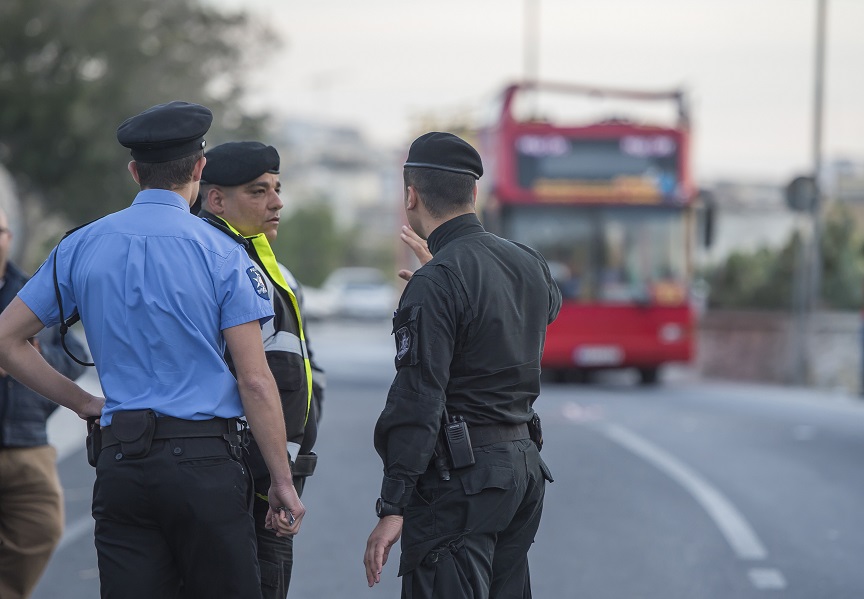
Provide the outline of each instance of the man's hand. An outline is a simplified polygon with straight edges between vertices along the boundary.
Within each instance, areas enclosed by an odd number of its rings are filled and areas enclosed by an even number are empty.
[[[82,405],[76,412],[81,419],[85,420],[91,417],[100,417],[105,403],[104,398],[99,397],[87,394],[89,396]]]
[[[269,490],[268,495],[270,506],[265,522],[265,527],[276,531],[277,537],[297,535],[306,510],[299,497],[293,484],[289,485],[282,485],[272,484]]]
[[[390,549],[400,537],[403,524],[403,516],[393,516],[382,517],[368,538],[364,559],[367,581],[370,588],[380,581],[380,575],[384,564],[386,564]]]
[[[404,243],[410,247],[420,262],[421,266],[424,265],[432,259],[432,254],[429,252],[426,240],[422,239],[410,226],[402,226],[402,231],[400,234],[400,238]],[[406,281],[410,280],[414,272],[406,269],[402,269],[398,271],[398,276]]]

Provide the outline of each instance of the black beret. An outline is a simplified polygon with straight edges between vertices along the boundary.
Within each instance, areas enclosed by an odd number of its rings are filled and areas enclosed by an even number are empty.
[[[450,133],[440,132],[429,132],[417,138],[410,147],[405,167],[429,168],[471,175],[478,180],[483,175],[483,167],[479,153],[469,144],[460,138]]]
[[[254,180],[265,173],[279,174],[280,158],[276,149],[259,142],[252,141],[224,143],[209,150],[206,154],[207,161],[202,174],[202,180],[207,183],[226,186],[237,186]]]
[[[174,101],[169,103],[156,105],[135,116],[126,119],[117,129],[117,138],[120,144],[130,149],[133,160],[149,163],[161,163],[185,157],[203,149],[205,144],[204,137],[212,122],[212,112],[204,106],[180,101]]]

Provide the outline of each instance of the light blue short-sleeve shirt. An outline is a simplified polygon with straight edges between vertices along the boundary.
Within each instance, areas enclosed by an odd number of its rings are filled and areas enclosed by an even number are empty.
[[[129,208],[105,217],[72,234],[61,242],[18,295],[47,327],[60,323],[53,278],[53,260],[56,252],[58,279],[65,319],[78,309],[106,400],[101,423],[109,426],[114,411],[152,408],[157,414],[192,420],[238,417],[243,413],[237,385],[224,360],[225,342],[221,330],[256,320],[262,324],[274,316],[263,278],[239,243],[192,214],[184,198],[167,190],[142,190]]]

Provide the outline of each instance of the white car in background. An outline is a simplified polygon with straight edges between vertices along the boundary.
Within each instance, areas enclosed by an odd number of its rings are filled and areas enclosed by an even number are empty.
[[[327,278],[321,288],[304,287],[304,309],[309,319],[325,319],[331,317],[366,319],[378,319],[391,318],[398,302],[398,291],[378,269],[369,267],[345,267],[334,270]]]

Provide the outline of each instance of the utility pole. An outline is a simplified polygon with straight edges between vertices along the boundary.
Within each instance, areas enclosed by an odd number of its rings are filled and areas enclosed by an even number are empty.
[[[821,232],[822,226],[823,182],[820,174],[822,163],[825,61],[827,0],[817,0],[817,8],[815,50],[812,149],[812,165],[816,194],[816,199],[812,214],[812,238],[811,273],[810,282],[811,286],[810,309],[817,309],[821,295],[822,262],[821,257]]]
[[[808,275],[804,283],[807,287],[805,310],[807,327],[802,351],[805,355],[804,362],[806,366],[800,376],[804,377],[804,383],[808,383],[812,362],[810,355],[810,344],[814,331],[815,313],[819,307],[821,298],[822,256],[821,246],[822,230],[823,181],[820,175],[822,164],[823,123],[824,109],[824,76],[827,0],[816,0],[816,24],[815,47],[813,113],[812,148],[812,172],[814,192],[814,200],[810,215],[809,258],[807,262]]]
[[[816,24],[813,99],[812,150],[811,175],[794,179],[787,188],[787,204],[800,214],[797,228],[800,236],[800,240],[793,292],[795,320],[794,346],[796,351],[793,378],[796,384],[805,385],[809,382],[810,370],[810,341],[814,328],[814,313],[819,306],[821,297],[822,259],[821,255],[822,211],[823,197],[821,179],[824,101],[824,76],[827,0],[816,0]]]
[[[540,0],[524,0],[523,29],[523,76],[526,81],[537,81],[539,76],[539,42],[540,12]]]

